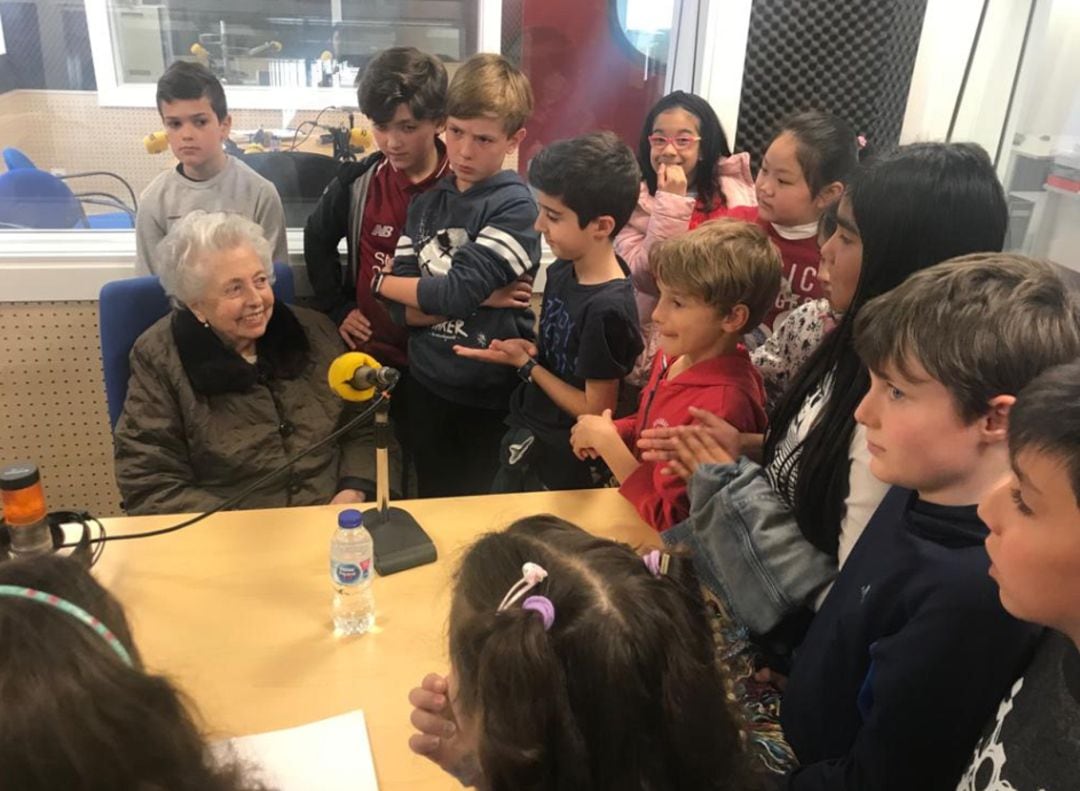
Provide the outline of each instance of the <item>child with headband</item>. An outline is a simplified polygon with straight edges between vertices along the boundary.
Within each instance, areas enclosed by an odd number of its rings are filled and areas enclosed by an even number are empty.
[[[74,560],[52,556],[38,558],[0,563],[0,757],[1,787],[23,791],[149,789],[176,791],[254,791],[264,786],[245,779],[240,766],[216,764],[177,691],[165,678],[145,673],[121,605]]]
[[[410,695],[413,725],[419,732],[410,738],[411,750],[430,759],[467,785],[494,791],[600,791],[608,789],[747,789],[755,787],[746,767],[739,731],[727,707],[726,690],[716,659],[705,611],[687,562],[654,551],[642,559],[626,546],[591,535],[554,516],[521,519],[505,531],[484,536],[466,552],[457,573],[450,617],[450,675],[429,675]]]

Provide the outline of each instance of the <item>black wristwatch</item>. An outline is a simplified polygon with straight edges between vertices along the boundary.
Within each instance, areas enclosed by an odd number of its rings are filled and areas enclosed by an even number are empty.
[[[517,374],[523,381],[527,383],[532,381],[532,371],[538,365],[537,360],[533,358],[529,358],[527,362],[517,369]]]

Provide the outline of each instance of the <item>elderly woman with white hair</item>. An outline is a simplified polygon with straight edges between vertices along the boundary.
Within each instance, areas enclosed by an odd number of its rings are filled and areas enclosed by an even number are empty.
[[[239,215],[196,211],[179,223],[159,247],[158,268],[163,286],[176,308],[140,336],[131,353],[131,375],[126,401],[115,432],[116,475],[128,514],[204,511],[219,505],[289,458],[327,436],[356,413],[356,407],[341,400],[327,388],[327,366],[345,349],[334,325],[320,313],[274,302],[271,249],[257,224]],[[359,502],[374,497],[375,455],[371,422],[301,459],[278,481],[252,494],[242,505],[248,508]]]

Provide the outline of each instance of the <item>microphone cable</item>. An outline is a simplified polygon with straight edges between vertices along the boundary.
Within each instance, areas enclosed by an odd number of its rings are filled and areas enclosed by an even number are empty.
[[[326,111],[341,111],[340,108],[334,105],[323,107],[316,115],[314,121],[308,120],[303,121],[295,128],[291,145],[284,151],[289,152],[296,151],[299,146],[304,144],[319,125],[319,122]],[[298,140],[298,136],[301,129],[306,126],[310,126],[303,138]]]
[[[387,398],[387,390],[378,393],[370,405],[360,413],[321,440],[292,456],[276,469],[266,473],[240,492],[211,509],[172,526],[138,533],[105,535],[103,526],[102,534],[89,540],[89,544],[95,544],[151,537],[168,534],[193,525],[223,510],[227,510],[237,505],[253,493],[286,471],[299,460],[313,452],[324,447],[358,426],[376,410]],[[61,544],[57,549],[71,548],[78,546],[78,542]],[[95,561],[101,550],[94,554]]]

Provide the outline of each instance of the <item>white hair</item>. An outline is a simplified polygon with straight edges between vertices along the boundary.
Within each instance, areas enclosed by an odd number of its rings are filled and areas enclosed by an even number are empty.
[[[163,288],[175,304],[188,305],[202,297],[207,281],[206,261],[209,255],[241,246],[248,246],[256,253],[272,283],[274,279],[272,248],[258,224],[240,214],[194,210],[179,221],[157,247],[157,269]]]

